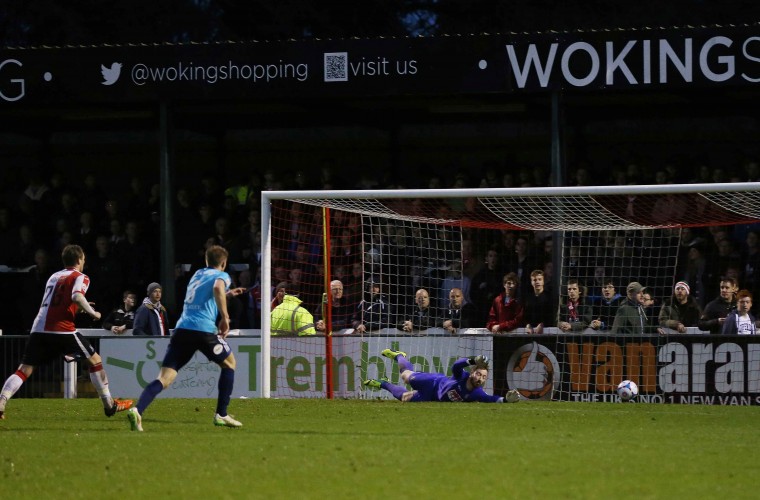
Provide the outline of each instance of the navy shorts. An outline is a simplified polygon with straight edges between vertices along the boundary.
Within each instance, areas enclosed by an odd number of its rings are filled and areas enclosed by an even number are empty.
[[[205,355],[208,360],[220,364],[231,354],[231,349],[225,340],[217,335],[193,330],[181,329],[176,329],[172,336],[162,363],[162,367],[172,368],[177,372],[191,360],[196,351],[199,351]]]
[[[61,356],[69,356],[75,360],[86,359],[92,356],[96,352],[87,339],[82,336],[79,331],[64,333],[54,333],[32,332],[27,342],[22,360],[22,364],[34,366],[39,366],[48,363]]]

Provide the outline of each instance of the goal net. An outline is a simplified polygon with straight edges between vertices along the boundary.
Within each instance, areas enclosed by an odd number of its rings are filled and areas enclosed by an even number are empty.
[[[693,334],[720,333],[717,322],[699,324],[700,314],[717,295],[726,276],[751,292],[760,291],[758,238],[754,230],[760,218],[760,183],[735,184],[445,190],[301,192],[262,192],[262,303],[279,304],[278,289],[290,296],[276,317],[263,313],[261,365],[264,397],[317,397],[390,398],[389,392],[361,385],[364,379],[386,379],[401,386],[397,363],[380,355],[385,347],[406,352],[416,370],[450,374],[455,359],[483,354],[492,360],[487,392],[499,395],[516,388],[524,398],[581,401],[615,401],[617,384],[627,378],[639,384],[641,401],[678,402],[697,393],[714,397],[728,393],[744,397],[755,388],[760,392],[760,366],[750,369],[756,346],[735,343],[748,363],[721,373],[712,366],[720,361],[736,363],[739,355],[723,344],[698,347],[687,340]],[[289,308],[286,322],[281,310]]]

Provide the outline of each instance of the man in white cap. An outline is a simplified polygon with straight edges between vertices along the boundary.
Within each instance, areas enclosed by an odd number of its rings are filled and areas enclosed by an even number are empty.
[[[635,281],[628,284],[626,289],[627,293],[626,301],[620,307],[616,313],[611,331],[612,334],[636,334],[640,335],[645,333],[647,329],[647,318],[642,306],[643,286],[638,282]]]
[[[674,293],[671,299],[663,305],[659,315],[659,322],[660,326],[675,330],[680,333],[685,333],[687,327],[697,327],[701,313],[701,309],[695,300],[690,294],[690,288],[687,282],[683,281],[678,281],[674,287]]]

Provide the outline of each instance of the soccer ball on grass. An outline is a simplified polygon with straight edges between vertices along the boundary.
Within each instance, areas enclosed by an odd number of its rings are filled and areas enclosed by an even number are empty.
[[[630,401],[637,397],[639,391],[638,387],[636,383],[630,380],[624,380],[618,385],[617,389],[617,393],[621,400],[625,402]]]

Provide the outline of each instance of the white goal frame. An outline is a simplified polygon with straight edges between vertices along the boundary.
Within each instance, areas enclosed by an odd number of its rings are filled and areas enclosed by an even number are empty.
[[[562,197],[614,195],[653,195],[715,193],[737,193],[756,192],[760,197],[760,182],[746,182],[742,183],[645,185],[509,188],[479,189],[447,189],[425,190],[420,189],[400,190],[274,191],[261,191],[261,233],[262,237],[261,260],[261,301],[262,305],[260,378],[262,385],[262,398],[271,398],[271,336],[270,331],[271,321],[269,306],[272,300],[271,291],[271,248],[272,244],[271,225],[271,203],[275,200],[327,200],[350,199],[364,200],[461,198]],[[746,218],[760,218],[760,206],[752,207],[753,213],[736,213]],[[607,226],[587,227],[592,230],[607,230]],[[445,221],[438,221],[431,215],[430,219],[423,221],[432,223]],[[651,227],[679,227],[678,225],[664,226],[653,223]],[[735,211],[732,207],[724,207],[727,211]],[[541,229],[552,230],[551,226],[545,226]],[[533,230],[537,227],[526,227],[525,229]],[[562,226],[553,230],[564,230]]]

